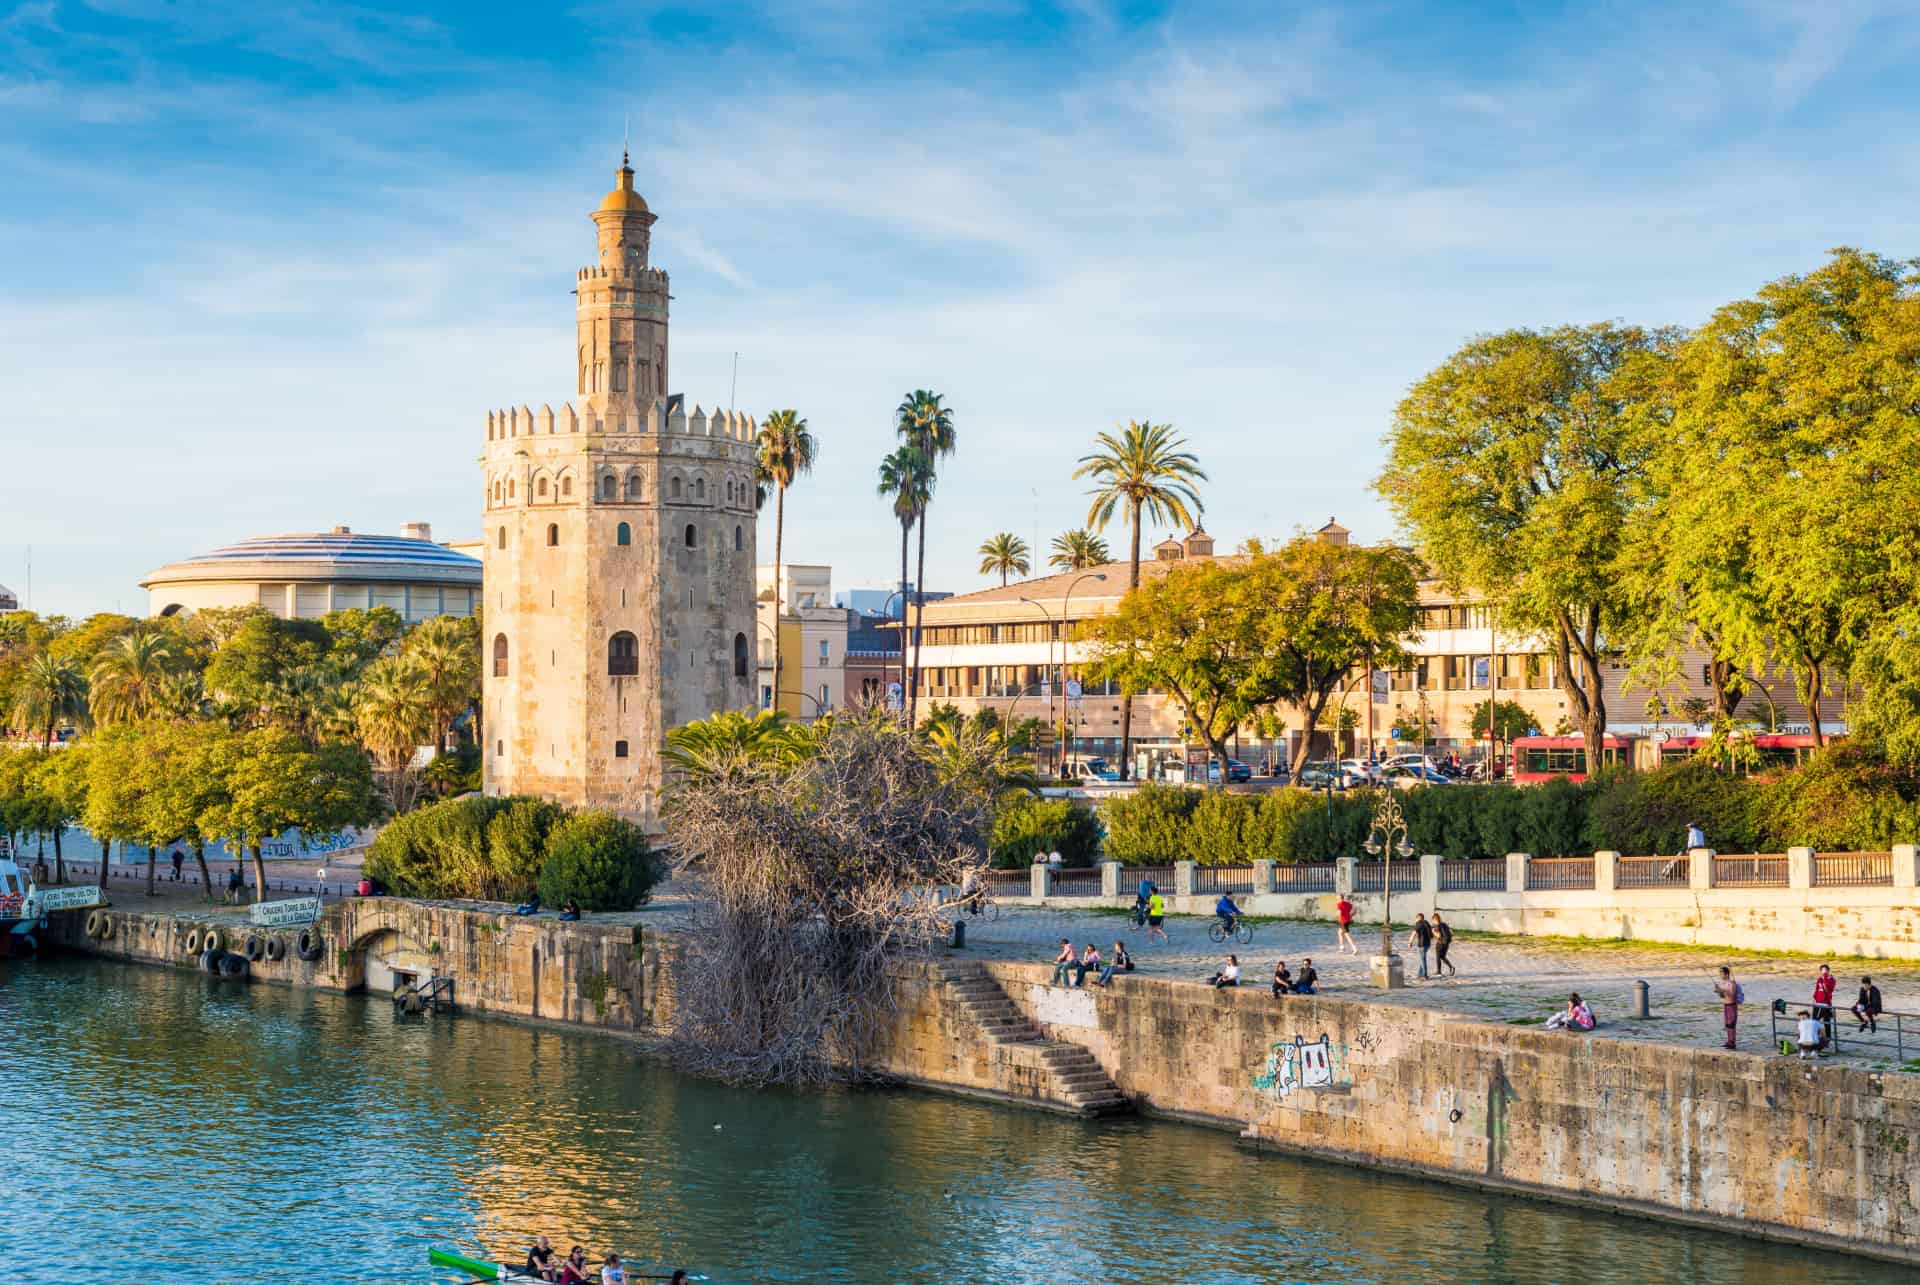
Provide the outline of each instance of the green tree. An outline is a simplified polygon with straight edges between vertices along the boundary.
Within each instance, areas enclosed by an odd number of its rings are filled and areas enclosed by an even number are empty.
[[[327,657],[343,673],[356,674],[375,659],[392,653],[409,633],[406,621],[395,609],[383,605],[370,608],[349,608],[332,611],[322,616],[320,622],[328,637]]]
[[[680,770],[689,782],[706,783],[755,770],[770,764],[793,765],[812,751],[809,729],[789,721],[785,713],[777,710],[754,711],[723,711],[670,730],[666,737],[665,763]]]
[[[313,745],[286,728],[266,727],[235,737],[222,745],[213,765],[226,781],[226,793],[200,820],[200,828],[211,837],[226,840],[235,852],[248,851],[254,867],[256,900],[264,900],[265,875],[261,844],[276,836],[298,828],[306,835],[325,835],[376,820],[380,809],[368,759],[358,747],[334,744]]]
[[[1509,742],[1528,733],[1534,724],[1533,716],[1518,702],[1500,701],[1496,703],[1490,698],[1479,702],[1472,710],[1471,733],[1477,740],[1491,727],[1495,742]]]
[[[407,634],[401,649],[402,658],[417,672],[431,722],[432,744],[444,749],[453,726],[461,716],[478,710],[481,693],[481,636],[478,619],[470,617],[439,616],[424,622]]]
[[[214,655],[205,672],[205,687],[234,712],[235,720],[243,726],[257,727],[270,723],[301,728],[314,710],[316,689],[325,685],[318,666],[325,660],[331,641],[320,622],[312,620],[287,620],[263,612],[246,615]]]
[[[203,828],[206,818],[217,813],[227,800],[227,781],[220,767],[231,759],[230,747],[235,735],[220,721],[167,723],[156,721],[142,726],[150,776],[140,802],[146,831],[159,843],[183,843],[191,847],[207,900],[211,901],[215,894],[205,852],[210,837]]]
[[[1633,428],[1646,390],[1638,378],[1615,378],[1635,357],[1671,344],[1671,333],[1609,324],[1538,331],[1515,330],[1475,339],[1418,382],[1397,408],[1388,437],[1389,461],[1376,485],[1448,587],[1473,591],[1491,604],[1503,627],[1548,638],[1556,660],[1554,677],[1582,732],[1590,762],[1598,762],[1606,723],[1603,676],[1609,640],[1633,635],[1636,596],[1622,565],[1622,545],[1647,492],[1649,445]]]
[[[937,476],[931,457],[913,445],[901,445],[881,461],[877,494],[892,501],[892,513],[901,526],[901,567],[899,587],[901,628],[900,632],[902,711],[907,711],[905,696],[908,690],[907,649],[907,628],[909,587],[908,576],[910,538],[915,519],[931,500]]]
[[[105,889],[112,845],[119,842],[123,856],[128,843],[154,844],[161,841],[151,836],[144,797],[153,784],[151,766],[139,725],[122,724],[104,728],[90,739],[87,796],[84,824],[102,848],[98,885]],[[151,858],[148,891],[152,891]]]
[[[649,845],[641,827],[604,811],[586,811],[570,817],[555,825],[547,840],[547,856],[540,873],[539,890],[543,902],[557,906],[571,901],[588,911],[622,911],[634,909],[650,899],[652,889],[661,877],[664,862]]]
[[[90,708],[96,723],[137,722],[155,713],[163,701],[170,679],[178,670],[182,659],[177,641],[171,633],[141,623],[103,644],[94,656],[90,670]]]
[[[818,449],[806,421],[793,408],[771,411],[761,422],[756,438],[757,474],[774,488],[776,512],[775,516],[774,583],[776,602],[772,672],[775,695],[774,706],[778,708],[783,676],[783,660],[778,619],[787,610],[783,579],[784,495],[798,477],[810,472]]]
[[[65,883],[64,857],[62,842],[65,829],[80,822],[86,810],[90,773],[90,748],[70,745],[58,752],[42,751],[34,770],[34,785],[44,810],[42,821],[53,840],[55,853],[55,883]]]
[[[1049,565],[1062,571],[1079,571],[1104,564],[1111,560],[1106,542],[1087,529],[1081,528],[1065,532],[1053,540]]]
[[[913,647],[912,674],[907,690],[907,726],[915,726],[920,672],[920,648],[925,597],[925,561],[926,517],[933,491],[933,471],[939,461],[951,455],[955,448],[955,431],[951,409],[944,405],[941,395],[925,390],[916,390],[905,397],[896,409],[896,430],[902,440],[920,452],[928,462],[926,484],[914,517],[918,525],[917,569],[914,586]]]
[[[1117,510],[1124,510],[1130,527],[1129,590],[1139,587],[1143,515],[1157,522],[1194,526],[1202,508],[1194,483],[1208,479],[1171,425],[1134,420],[1115,433],[1099,433],[1094,452],[1081,458],[1073,477],[1093,479],[1087,525],[1093,532],[1103,532]],[[1132,694],[1123,695],[1120,770],[1123,779],[1131,773]]]
[[[390,656],[370,663],[355,691],[354,720],[359,742],[373,757],[393,812],[408,811],[416,794],[417,776],[413,761],[419,748],[433,735],[434,712],[428,680],[420,667],[406,656]]]
[[[14,680],[12,720],[19,726],[43,731],[43,748],[50,749],[56,729],[63,721],[84,727],[90,719],[87,682],[80,665],[73,660],[57,657],[49,650],[40,650],[28,656]]]
[[[1011,574],[1028,575],[1031,569],[1030,550],[1025,541],[1011,533],[1001,532],[981,544],[977,552],[981,555],[980,574],[999,574],[1004,588]]]

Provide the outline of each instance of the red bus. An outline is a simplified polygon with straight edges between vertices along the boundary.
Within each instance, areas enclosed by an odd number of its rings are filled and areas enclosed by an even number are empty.
[[[1558,776],[1565,776],[1576,782],[1586,780],[1588,772],[1584,738],[1578,736],[1524,736],[1513,739],[1511,781],[1517,784],[1544,782]],[[1603,767],[1632,767],[1634,737],[1606,734],[1602,743]]]
[[[1812,733],[1756,733],[1753,737],[1753,745],[1759,756],[1758,771],[1796,767],[1806,762],[1816,749]],[[1671,736],[1660,748],[1660,762],[1662,766],[1690,757],[1708,744],[1709,738],[1702,736]]]

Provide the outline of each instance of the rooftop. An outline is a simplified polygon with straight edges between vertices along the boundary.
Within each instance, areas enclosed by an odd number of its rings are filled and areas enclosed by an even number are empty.
[[[465,585],[481,584],[482,562],[426,538],[424,524],[408,526],[423,534],[389,535],[357,534],[342,526],[325,533],[294,533],[251,537],[154,570],[141,582],[144,587],[172,582],[210,580],[422,580]]]

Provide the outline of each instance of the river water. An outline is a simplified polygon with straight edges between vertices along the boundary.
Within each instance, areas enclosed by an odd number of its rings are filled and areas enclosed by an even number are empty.
[[[0,1135],[10,1147],[5,1281],[450,1282],[425,1268],[430,1245],[517,1259],[531,1234],[625,1253],[643,1271],[684,1265],[719,1282],[1049,1282],[1371,1282],[1765,1282],[1771,1285],[1912,1280],[1894,1268],[1308,1161],[1247,1156],[1222,1134],[1154,1121],[1087,1122],[910,1092],[747,1092],[675,1075],[610,1039],[469,1017],[396,1018],[387,1002],[208,979],[198,974],[74,959],[0,965]]]

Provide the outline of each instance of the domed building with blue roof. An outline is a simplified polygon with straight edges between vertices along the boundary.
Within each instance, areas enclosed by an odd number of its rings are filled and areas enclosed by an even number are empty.
[[[482,562],[457,548],[434,543],[427,523],[406,523],[398,536],[355,533],[343,525],[324,533],[270,535],[247,538],[149,573],[140,584],[150,593],[150,615],[188,614],[207,608],[258,605],[281,617],[317,619],[334,610],[388,606],[411,624],[440,615],[472,616],[478,608],[482,589]]]

